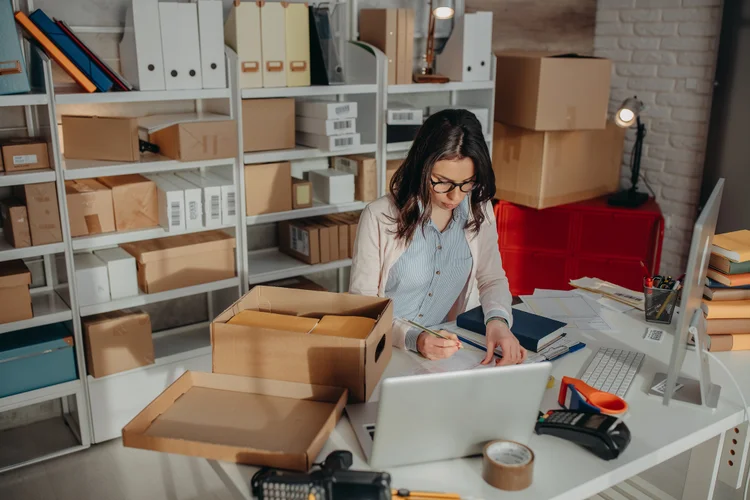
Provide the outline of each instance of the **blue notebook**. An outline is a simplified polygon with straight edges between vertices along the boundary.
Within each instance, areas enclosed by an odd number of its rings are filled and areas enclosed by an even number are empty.
[[[34,24],[64,53],[97,88],[101,92],[106,92],[110,90],[114,84],[109,77],[67,34],[44,13],[41,9],[36,9],[29,17]]]
[[[0,95],[23,93],[30,91],[30,85],[27,73],[26,61],[22,54],[20,38],[17,31],[10,0],[0,0]]]
[[[513,325],[511,330],[525,349],[536,352],[557,338],[561,336],[563,327],[567,324],[555,320],[518,310],[512,308],[513,318]],[[480,306],[459,315],[456,322],[458,327],[484,335],[486,331],[484,320],[484,314]]]
[[[732,289],[750,289],[750,285],[744,285],[731,287],[719,282],[707,277],[706,278],[706,284],[709,288]]]

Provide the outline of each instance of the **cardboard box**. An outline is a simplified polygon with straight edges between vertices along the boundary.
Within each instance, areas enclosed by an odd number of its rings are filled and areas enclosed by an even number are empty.
[[[243,152],[249,152],[285,149],[292,149],[295,145],[294,133],[295,129],[295,100],[291,98],[279,98],[277,99],[252,99],[242,100],[243,138]]]
[[[305,132],[315,134],[330,136],[356,133],[356,119],[332,119],[328,120],[298,116],[296,118],[296,131]]]
[[[404,161],[403,159],[396,159],[392,160],[387,160],[386,165],[386,177],[385,192],[390,194],[391,183],[393,176]]]
[[[348,225],[348,239],[349,237],[348,246],[348,258],[352,258],[353,254],[355,240],[358,227],[358,223],[360,216],[360,212],[346,212],[348,213],[337,214],[329,216],[335,220],[340,221]]]
[[[102,250],[94,250],[94,255],[102,261],[107,267],[110,290],[110,295],[113,300],[138,295],[137,273],[135,259],[121,248],[116,247]]]
[[[322,218],[329,221],[332,223],[336,224],[339,234],[338,238],[339,246],[338,252],[339,256],[339,259],[344,259],[351,258],[349,251],[349,223],[333,216],[325,216]]]
[[[221,188],[221,195],[222,225],[235,225],[237,221],[237,195],[233,177],[220,175],[215,171],[207,171],[202,174],[210,181]]]
[[[333,260],[331,254],[331,238],[332,228],[326,225],[321,224],[312,219],[305,219],[298,222],[309,230],[317,232],[318,236],[319,251],[320,259],[319,263],[323,264],[331,262]]]
[[[26,207],[17,199],[10,198],[0,202],[0,214],[2,218],[3,232],[5,240],[14,248],[23,248],[31,246],[31,238]]]
[[[231,158],[236,157],[238,148],[237,139],[237,123],[233,120],[209,120],[175,124],[149,134],[149,141],[159,146],[161,155],[180,161],[194,161]]]
[[[246,214],[250,216],[271,213],[288,211],[292,210],[291,166],[289,162],[263,164],[245,165],[245,182]]]
[[[295,103],[295,112],[297,116],[301,116],[326,120],[334,119],[357,118],[357,102],[341,102],[321,100],[297,100]]]
[[[157,193],[155,184],[140,174],[129,174],[125,175],[97,178],[100,182],[111,189],[114,208],[116,229],[120,231],[157,227],[159,223]]]
[[[393,306],[390,299],[356,295],[256,286],[216,318],[211,325],[213,372],[218,373],[348,388],[350,401],[363,402],[369,399],[391,357],[391,330],[393,318]],[[343,336],[316,335],[227,324],[230,319],[245,309],[320,319],[326,315],[361,317],[375,320],[374,326],[365,339],[347,338]]]
[[[171,181],[171,178],[167,178],[157,174],[146,175],[147,179],[155,184],[157,195],[158,217],[159,225],[167,232],[182,232],[186,229],[185,222],[185,207],[184,190]]]
[[[322,291],[328,291],[326,288],[305,277],[295,277],[266,283],[261,286],[269,286],[285,288]]]
[[[148,365],[154,364],[154,348],[150,318],[147,313],[136,310],[120,310],[83,318],[82,322],[85,344],[86,361],[88,372],[92,377],[97,378]]]
[[[309,178],[312,185],[313,195],[314,199],[323,203],[330,204],[334,204],[353,203],[355,196],[355,183],[353,174],[333,169],[326,170],[317,170],[309,172]]]
[[[138,125],[137,118],[129,117],[114,117],[80,116],[63,115],[61,119],[62,123],[63,144],[65,157],[69,159],[83,159],[121,161],[128,162],[140,160]]]
[[[2,158],[5,171],[9,173],[23,171],[46,169],[50,168],[49,156],[47,144],[46,140],[42,138],[11,138],[2,140]]]
[[[325,151],[343,151],[360,145],[360,134],[358,133],[333,136],[329,136],[313,134],[302,132],[295,132],[296,142],[307,147],[316,148]]]
[[[101,259],[91,253],[76,253],[74,257],[75,273],[78,296],[78,306],[85,306],[107,302],[111,300],[110,291],[109,276],[107,266]]]
[[[11,261],[0,262],[0,305],[0,324],[7,323],[29,319],[33,318],[31,297],[29,291],[29,286],[31,283],[31,273],[22,260],[13,260]]]
[[[611,60],[563,53],[526,52],[497,52],[495,121],[528,129],[542,131],[565,130],[604,129],[607,120],[611,73]]]
[[[47,183],[29,184],[22,186],[15,186],[13,190],[14,196],[20,199],[27,209],[32,245],[42,245],[62,242],[62,233],[56,187],[54,182]]]
[[[312,190],[312,186],[310,182],[297,179],[292,179],[292,208],[297,209],[308,208],[312,207],[313,201]]]
[[[355,178],[355,191],[354,196],[356,200],[366,202],[373,201],[378,198],[377,164],[374,157],[365,155],[347,155],[349,156],[333,157],[333,168],[340,171],[352,174]]]
[[[329,243],[328,248],[330,259],[330,261],[336,261],[347,257],[340,255],[340,246],[339,239],[340,233],[339,228],[339,224],[330,219],[323,217],[315,217],[310,221],[326,229],[325,231],[321,230],[320,235],[322,239],[327,235]]]
[[[538,209],[581,201],[614,192],[618,189],[624,142],[625,130],[610,122],[604,130],[549,132],[537,132],[496,123],[494,129],[493,164],[496,180],[497,198]]]
[[[113,208],[112,191],[101,183],[93,179],[79,179],[65,182],[71,237],[77,237],[105,233],[115,231],[115,217]]]
[[[186,180],[171,173],[159,174],[158,178],[163,178],[183,190],[185,206],[185,225],[187,230],[198,229],[204,227],[203,200],[202,202],[203,194],[202,189]]]
[[[181,235],[124,244],[120,246],[137,260],[139,288],[145,293],[154,293],[232,278],[236,276],[235,259],[236,239],[219,229],[200,233]]]
[[[203,223],[206,228],[222,226],[222,219],[221,186],[196,172],[185,172],[181,171],[174,174],[201,189],[202,193],[203,217]]]
[[[278,226],[279,250],[284,253],[304,262],[308,264],[317,264],[321,262],[320,247],[320,236],[318,227],[310,227],[303,221],[281,221]]]
[[[124,446],[208,458],[217,460],[306,472],[310,469],[342,415],[348,396],[347,389],[222,374],[187,371],[124,427],[122,433]]]

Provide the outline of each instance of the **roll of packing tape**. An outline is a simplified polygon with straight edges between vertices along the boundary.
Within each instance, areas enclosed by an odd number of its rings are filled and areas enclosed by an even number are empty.
[[[487,483],[496,488],[507,491],[519,491],[525,489],[531,485],[533,478],[534,455],[531,449],[524,445],[511,441],[499,440],[488,443],[483,449],[483,478]]]

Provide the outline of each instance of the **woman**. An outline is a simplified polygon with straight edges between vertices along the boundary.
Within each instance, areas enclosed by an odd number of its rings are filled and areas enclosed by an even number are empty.
[[[390,194],[369,204],[362,213],[358,228],[351,272],[350,293],[392,298],[394,306],[393,344],[417,352],[429,359],[447,358],[456,352],[460,345],[458,338],[449,332],[441,331],[449,340],[438,338],[407,324],[404,319],[428,326],[456,319],[457,314],[481,304],[485,312],[487,352],[483,364],[491,363],[495,347],[502,347],[503,356],[496,364],[517,364],[526,359],[526,353],[510,330],[512,322],[510,291],[499,253],[496,228],[491,203],[495,193],[495,180],[489,153],[480,124],[474,115],[466,110],[448,109],[430,116],[422,126],[406,159],[394,175],[390,185]]]

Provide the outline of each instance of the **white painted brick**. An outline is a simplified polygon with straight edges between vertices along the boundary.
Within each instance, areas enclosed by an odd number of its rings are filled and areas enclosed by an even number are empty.
[[[670,135],[670,145],[676,148],[699,152],[703,152],[705,149],[705,139],[688,136],[678,135]]]
[[[635,0],[598,0],[597,5],[597,9],[609,9],[632,8],[635,4]]]
[[[677,215],[685,217],[692,217],[695,215],[696,209],[695,205],[693,204],[679,202],[679,200],[669,200],[659,199],[658,202],[663,212],[670,215]]]
[[[609,59],[615,62],[629,62],[631,59],[632,51],[626,50],[602,50],[596,49],[594,53],[595,56]]]
[[[679,7],[682,0],[636,0],[635,4],[636,8],[644,8],[663,7],[667,8],[672,7]]]
[[[615,66],[616,73],[621,76],[656,76],[657,72],[657,66],[655,65],[624,63],[617,63]]]
[[[646,64],[651,63],[663,65],[675,65],[678,61],[678,56],[674,53],[662,51],[642,50],[637,50],[633,52],[632,59],[634,63]]]
[[[615,75],[611,77],[611,81],[610,84],[612,89],[623,89],[627,88],[629,79],[625,77]]]
[[[711,81],[698,81],[697,83],[696,92],[700,94],[712,94],[714,87],[714,82],[712,78]]]
[[[705,51],[711,50],[711,39],[707,37],[672,37],[661,40],[661,44],[660,48],[666,50]]]
[[[661,172],[665,166],[665,162],[662,160],[645,157],[641,157],[641,169],[644,170],[656,172]],[[628,161],[630,161],[630,150],[628,150]]]
[[[676,149],[667,147],[648,147],[648,157],[656,159],[671,161],[694,162],[700,158],[700,154],[696,152]]]
[[[610,104],[617,106],[618,108],[626,98],[633,97],[634,93],[633,91],[620,89],[612,89],[610,93]],[[639,91],[637,97],[646,104],[656,104],[657,92]]]
[[[656,22],[660,20],[661,16],[661,11],[658,9],[636,9],[632,10],[624,10],[620,11],[620,19],[625,22]]]
[[[644,110],[644,115],[643,120],[646,122],[650,122],[657,119],[667,119],[671,118],[672,108],[668,106],[650,105],[647,110]]]
[[[662,172],[659,175],[660,179],[659,180],[662,185],[669,186],[675,188],[691,190],[696,190],[700,188],[701,182],[701,177],[690,177]]]
[[[595,30],[596,35],[633,35],[633,24],[627,23],[613,22],[615,23],[596,23]]]
[[[667,91],[674,89],[675,81],[670,79],[652,78],[642,77],[644,78],[628,78],[628,88],[635,90]]]
[[[667,134],[663,134],[652,132],[648,132],[645,139],[650,145],[657,146],[666,146],[669,142],[669,137]]]
[[[697,189],[694,190],[680,189],[664,186],[661,192],[663,199],[690,204],[694,204],[698,201],[699,193]]]
[[[656,97],[655,102],[660,105],[693,108],[707,108],[710,99],[702,95],[687,92],[683,93],[670,92],[668,93],[659,93]]]
[[[672,36],[677,34],[678,28],[677,23],[637,23],[634,30],[636,34],[644,36]]]
[[[688,67],[678,66],[665,66],[659,68],[658,73],[660,77],[673,78],[704,78],[706,75],[706,68],[699,66],[692,66]]]
[[[612,9],[597,9],[596,16],[596,23],[611,22],[615,22],[619,20],[620,14],[618,10]]]
[[[680,23],[678,32],[682,36],[716,36],[719,29],[718,22],[710,20],[707,22],[690,22]]]
[[[600,49],[608,50],[611,49],[619,49],[618,37],[614,36],[609,36],[597,35],[594,39],[594,46],[595,50]]]
[[[685,66],[689,65],[696,66],[708,66],[713,67],[716,61],[716,56],[714,52],[682,52],[677,55],[677,60],[679,64]],[[640,62],[635,60],[636,51],[633,56],[634,62]]]
[[[665,162],[664,172],[671,174],[692,177],[701,175],[703,169],[703,165],[701,161],[684,162],[678,161],[668,161]]]
[[[721,0],[684,0],[683,7],[700,7],[717,6],[721,4]]]
[[[720,9],[715,7],[709,8],[692,8],[666,9],[662,10],[662,17],[664,21],[706,21],[718,19]]]
[[[653,120],[652,129],[659,132],[664,132],[681,134],[699,136],[704,136],[706,131],[706,125],[694,122],[678,122],[671,120]]]
[[[704,123],[708,121],[708,115],[707,110],[691,108],[675,108],[672,113],[672,119],[679,121],[693,122]]]
[[[628,50],[655,50],[659,48],[660,38],[644,37],[622,37],[620,40],[620,48]],[[695,49],[698,50],[706,50],[704,49]]]
[[[673,215],[671,221],[674,228],[684,230],[687,234],[687,232],[692,230],[694,226],[694,222],[691,218],[678,215]]]

